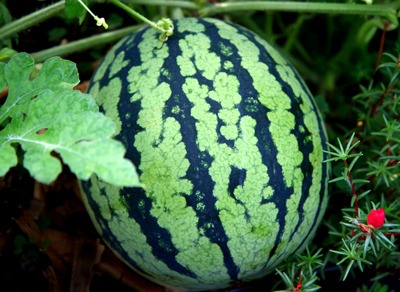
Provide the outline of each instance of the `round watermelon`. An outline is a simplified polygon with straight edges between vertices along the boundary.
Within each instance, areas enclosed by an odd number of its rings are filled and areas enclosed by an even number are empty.
[[[150,28],[145,28],[126,37],[113,47],[105,57],[92,78],[89,91],[105,114],[114,120],[116,127],[116,138],[124,144],[127,150],[126,156],[137,166],[143,188],[121,188],[106,184],[94,176],[88,181],[82,182],[83,198],[94,225],[110,248],[129,266],[138,273],[154,282],[168,287],[196,291],[229,287],[232,283],[251,281],[267,274],[289,256],[302,250],[313,237],[326,207],[329,165],[325,163],[327,142],[324,125],[313,98],[302,79],[289,63],[269,44],[251,31],[234,24],[212,18],[185,18],[174,21],[175,32],[163,45],[160,41],[160,32]]]

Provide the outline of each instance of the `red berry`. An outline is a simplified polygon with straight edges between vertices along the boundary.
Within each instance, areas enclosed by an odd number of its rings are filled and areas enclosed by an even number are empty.
[[[369,214],[368,213],[367,222],[368,224],[377,229],[381,227],[384,223],[385,219],[385,213],[383,208],[380,208],[376,210],[371,210]]]

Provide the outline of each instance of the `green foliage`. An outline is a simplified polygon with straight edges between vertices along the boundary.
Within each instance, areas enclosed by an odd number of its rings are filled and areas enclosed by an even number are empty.
[[[78,0],[66,0],[65,3],[65,13],[68,18],[75,18],[75,17],[79,19],[79,22],[81,25],[86,16],[87,12],[87,11]],[[88,5],[89,1],[90,0],[80,0],[84,3],[82,4]]]
[[[398,252],[399,223],[400,217],[399,204],[400,184],[399,175],[400,171],[399,140],[399,110],[400,34],[392,33],[394,42],[387,38],[385,47],[396,53],[383,53],[380,60],[380,52],[374,52],[374,59],[370,58],[371,53],[366,51],[366,45],[373,41],[376,48],[379,34],[383,34],[381,42],[385,41],[385,34],[375,28],[375,37],[365,35],[364,41],[357,43],[354,39],[354,34],[357,30],[360,37],[366,24],[354,17],[344,28],[345,41],[338,46],[339,52],[329,60],[321,58],[322,54],[309,37],[305,36],[306,41],[301,42],[297,40],[290,42],[290,35],[284,46],[293,53],[290,58],[300,53],[303,62],[293,61],[305,77],[318,83],[317,92],[328,99],[330,110],[323,110],[327,121],[332,142],[329,153],[333,168],[333,176],[331,180],[331,202],[323,224],[329,228],[328,236],[317,247],[323,247],[324,269],[333,269],[332,265],[337,265],[341,273],[341,280],[348,282],[357,274],[355,270],[369,271],[365,274],[376,273],[371,287],[379,286],[379,281],[399,269]],[[299,283],[299,268],[292,270],[286,269],[284,265],[278,269],[285,272],[279,273],[288,291],[300,291],[295,289]],[[384,208],[386,215],[386,223],[379,229],[369,228],[366,219],[369,211],[378,207]],[[294,28],[298,38],[302,37],[300,26],[306,26],[301,14],[293,23],[291,30],[282,30],[286,33],[293,33]],[[325,282],[326,274],[321,270],[316,273],[315,277],[303,277],[303,283],[311,282],[316,284]],[[320,76],[315,76],[307,70],[313,65],[315,72],[320,71]],[[328,38],[326,53],[330,50],[329,46],[334,47]],[[348,97],[359,89],[352,100]],[[376,55],[380,63],[375,69]],[[339,34],[332,42],[339,42]],[[307,48],[308,41],[314,45]],[[294,264],[299,261],[294,257]],[[345,205],[337,204],[345,201]],[[333,100],[329,101],[331,95]]]
[[[305,254],[296,254],[293,259],[282,265],[280,269],[276,269],[277,274],[281,277],[287,289],[286,291],[302,291],[306,292],[316,291],[322,288],[317,284],[318,278],[317,271],[324,266],[323,259],[323,254],[321,254],[322,249],[320,249],[314,253],[311,253],[307,247]],[[281,269],[286,269],[286,272],[282,272]],[[279,292],[279,289],[274,291]]]
[[[373,5],[366,5],[361,1],[323,1],[298,1],[294,2],[270,1],[182,1],[136,0],[126,2],[125,11],[136,9],[149,19],[159,19],[164,17],[196,15],[221,17],[248,27],[279,47],[307,81],[313,92],[325,106],[323,113],[328,125],[328,133],[332,141],[330,152],[333,169],[331,203],[325,218],[324,227],[329,229],[329,233],[316,236],[317,253],[310,255],[309,250],[278,268],[278,274],[289,291],[312,291],[318,289],[324,279],[323,269],[338,265],[342,280],[350,281],[355,274],[354,270],[369,270],[377,275],[369,280],[370,287],[363,285],[360,291],[390,291],[378,281],[400,269],[400,255],[398,245],[400,213],[399,145],[400,139],[399,107],[400,101],[399,75],[400,71],[400,34],[397,27],[400,7],[400,1],[373,1]],[[35,91],[25,98],[16,91],[21,87],[28,91],[31,85],[45,81],[38,81],[30,80],[32,69],[28,72],[18,68],[18,73],[11,74],[15,80],[10,80],[9,88],[12,94],[0,108],[3,117],[0,126],[0,168],[3,174],[20,160],[15,151],[18,145],[36,160],[40,151],[44,151],[46,159],[53,165],[51,169],[56,172],[60,165],[51,153],[78,146],[83,142],[93,142],[105,133],[100,131],[80,138],[59,127],[44,115],[43,120],[40,113],[46,108],[52,109],[47,114],[52,114],[67,123],[71,122],[71,129],[84,129],[87,116],[95,115],[96,111],[90,99],[70,90],[77,80],[61,84],[65,89],[32,87]],[[0,37],[0,61],[7,61],[15,52],[13,46],[16,34],[41,22],[44,18],[23,18],[13,22],[5,0],[0,0]],[[386,222],[381,229],[365,229],[367,214],[376,207],[385,208]],[[70,0],[65,2],[68,15],[82,20],[86,14],[81,7],[75,6],[77,1]],[[74,108],[67,100],[74,101],[81,125],[68,119],[67,109]],[[6,65],[0,63],[0,90],[8,84],[4,74]],[[85,47],[91,49],[103,39],[100,33],[97,38],[91,39]],[[42,14],[53,16],[60,12],[58,3],[53,11],[41,10]],[[21,140],[10,140],[10,135],[32,139],[34,144]],[[55,50],[41,55],[45,59],[58,54]],[[50,149],[39,145],[43,142],[60,146]],[[35,163],[23,160],[33,169],[37,169]],[[58,138],[69,138],[64,143],[54,142]],[[88,5],[103,1],[85,0]],[[121,1],[108,1],[117,7]],[[57,176],[46,174],[47,181]],[[381,34],[384,47],[379,49]],[[76,52],[78,47],[69,49],[69,53]],[[316,33],[315,27],[319,28],[320,33]],[[29,130],[29,136],[22,136]],[[92,165],[92,172],[98,167]]]
[[[342,208],[344,220],[340,222],[342,229],[332,222],[328,223],[331,235],[341,239],[340,243],[334,245],[330,251],[336,255],[331,260],[339,265],[346,265],[341,278],[345,280],[355,265],[363,272],[363,265],[379,266],[383,269],[398,269],[398,263],[384,258],[397,251],[396,239],[400,233],[400,224],[394,222],[399,222],[400,214],[398,209],[400,189],[399,185],[400,159],[398,145],[400,137],[400,124],[398,120],[399,76],[400,70],[399,59],[387,53],[386,54],[390,62],[385,62],[378,66],[376,74],[384,70],[382,78],[388,85],[379,84],[375,86],[372,80],[368,88],[362,87],[362,93],[355,95],[354,100],[361,105],[356,108],[358,112],[358,135],[354,132],[348,140],[346,147],[338,140],[339,147],[330,144],[330,161],[343,161],[343,175],[333,178],[331,182],[345,181],[348,186],[348,191],[351,195],[351,208]],[[386,215],[386,223],[381,227],[375,228],[367,223],[368,210],[374,210],[378,207],[384,208]],[[353,178],[354,174],[366,178]],[[366,208],[360,207],[361,202]]]
[[[32,237],[27,238],[22,235],[17,235],[14,240],[15,249],[14,253],[15,255],[19,255],[26,251],[27,250],[29,254],[29,255],[34,257],[38,256],[38,252],[44,251],[50,244],[51,243],[47,240],[43,240],[42,242],[38,243],[36,239]]]
[[[122,145],[111,138],[114,131],[114,124],[102,114],[98,112],[98,108],[91,96],[72,89],[79,81],[75,64],[57,57],[51,58],[44,63],[37,76],[32,77],[34,66],[32,57],[25,53],[20,53],[11,58],[7,64],[0,62],[0,90],[4,89],[8,85],[8,97],[0,109],[0,124],[2,125],[0,133],[0,175],[5,175],[11,167],[15,166],[18,162],[15,145],[19,144],[24,152],[23,164],[36,180],[48,184],[55,180],[62,170],[62,165],[60,161],[53,153],[57,153],[61,158],[80,179],[87,180],[92,173],[96,173],[101,179],[112,184],[138,186],[139,182],[134,167],[131,162],[123,158],[125,152]]]

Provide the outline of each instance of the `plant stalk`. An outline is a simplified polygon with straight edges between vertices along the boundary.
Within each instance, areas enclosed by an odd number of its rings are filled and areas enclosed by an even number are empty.
[[[65,7],[65,1],[60,1],[28,15],[14,21],[1,27],[0,28],[0,39],[5,39],[17,33],[35,25],[46,20],[55,16],[63,11]]]
[[[172,1],[158,0],[124,0],[122,1],[126,3],[137,4],[148,5],[165,6],[188,9],[199,9],[198,5],[192,2],[188,1],[170,0]]]
[[[306,13],[342,14],[379,16],[385,18],[392,24],[391,29],[398,27],[398,21],[396,13],[396,9],[399,4],[395,1],[394,6],[384,5],[371,5],[359,4],[337,3],[326,3],[304,2],[281,1],[277,2],[273,1],[242,1],[238,2],[234,2],[218,3],[206,6],[199,10],[201,16],[208,16],[220,13],[226,13],[240,11],[254,11],[258,10]]]
[[[140,25],[133,25],[125,28],[104,33],[93,36],[76,41],[46,49],[38,52],[32,53],[32,55],[36,63],[42,62],[51,57],[58,56],[65,56],[73,53],[79,51],[81,51],[92,48],[96,46],[102,45],[116,41],[132,32],[137,30],[144,26]]]
[[[124,10],[131,15],[137,19],[147,24],[153,28],[162,31],[160,32],[164,32],[165,31],[161,30],[159,26],[154,22],[148,19],[125,4],[118,0],[108,0],[108,2],[109,2],[120,8]]]

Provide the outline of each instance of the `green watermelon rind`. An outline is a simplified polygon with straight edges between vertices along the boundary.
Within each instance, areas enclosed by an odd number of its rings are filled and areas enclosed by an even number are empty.
[[[113,251],[125,262],[140,274],[161,285],[180,288],[184,290],[204,290],[224,288],[234,281],[248,281],[259,278],[269,273],[288,256],[303,249],[313,237],[327,205],[329,164],[324,163],[327,138],[323,122],[312,96],[298,74],[271,45],[253,33],[237,25],[210,18],[186,18],[174,22],[176,33],[160,48],[159,33],[149,28],[136,32],[122,40],[108,53],[92,79],[89,91],[102,109],[117,125],[117,137],[128,147],[127,155],[137,166],[145,189],[119,188],[103,183],[93,176],[89,182],[82,182],[83,199],[96,228]]]

